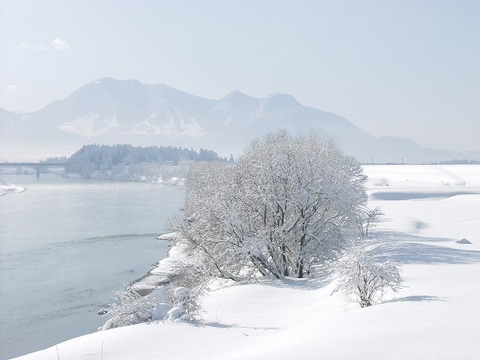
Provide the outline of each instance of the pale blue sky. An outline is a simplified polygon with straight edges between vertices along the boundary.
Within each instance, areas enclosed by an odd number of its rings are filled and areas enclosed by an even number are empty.
[[[12,111],[33,111],[68,95],[82,85],[102,77],[139,80],[145,83],[162,83],[198,96],[217,99],[236,89],[254,97],[264,97],[273,93],[289,93],[303,104],[341,115],[373,135],[392,135],[406,137],[427,146],[460,150],[480,150],[480,0],[351,1],[215,0],[141,0],[137,1],[59,0],[0,0],[0,106]]]

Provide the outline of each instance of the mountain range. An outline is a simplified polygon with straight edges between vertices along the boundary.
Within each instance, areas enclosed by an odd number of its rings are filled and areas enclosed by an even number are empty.
[[[135,80],[119,80],[104,78],[83,86],[62,100],[56,101],[35,112],[29,113],[12,113],[0,107],[0,160],[36,159],[48,156],[69,155],[85,144],[107,144],[128,143],[134,145],[169,145],[211,149],[224,156],[240,154],[243,148],[254,138],[279,129],[287,130],[292,134],[314,132],[334,139],[343,150],[363,162],[401,162],[418,163],[465,158],[480,158],[480,154],[426,148],[409,140],[396,137],[374,137],[340,116],[300,104],[293,96],[282,94],[274,94],[264,98],[255,98],[235,91],[218,100],[202,98],[162,85],[147,85]]]

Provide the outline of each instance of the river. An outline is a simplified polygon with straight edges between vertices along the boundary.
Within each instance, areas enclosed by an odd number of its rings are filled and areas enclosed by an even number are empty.
[[[184,189],[155,184],[123,182],[103,182],[79,179],[71,179],[56,175],[26,176],[2,175],[3,180],[27,188],[26,192],[10,194],[0,197],[0,312],[1,329],[0,336],[0,360],[46,348],[64,340],[95,331],[107,320],[98,315],[97,311],[111,301],[115,291],[147,273],[157,261],[165,257],[168,251],[168,243],[154,239],[167,230],[167,221],[180,213],[185,197]]]

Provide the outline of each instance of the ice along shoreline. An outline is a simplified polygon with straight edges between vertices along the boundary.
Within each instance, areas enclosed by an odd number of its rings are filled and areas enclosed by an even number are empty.
[[[158,240],[167,242],[169,249],[166,257],[158,261],[154,267],[146,274],[130,284],[131,288],[133,289],[142,296],[148,295],[162,287],[171,283],[174,273],[171,264],[173,260],[179,256],[179,252],[177,248],[178,233],[167,233],[156,237]]]

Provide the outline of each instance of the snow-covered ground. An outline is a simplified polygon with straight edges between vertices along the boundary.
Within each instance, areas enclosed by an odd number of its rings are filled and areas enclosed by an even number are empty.
[[[335,291],[335,281],[329,280],[274,282],[225,287],[211,293],[203,302],[204,309],[203,320],[194,324],[179,322],[163,322],[138,325],[94,333],[59,344],[55,347],[21,357],[21,359],[273,359],[410,359],[480,359],[480,166],[364,166],[365,172],[369,177],[370,207],[380,206],[385,214],[384,220],[377,228],[370,242],[380,244],[380,255],[396,261],[402,268],[405,288],[382,304],[362,309],[347,302],[341,293]],[[465,237],[471,244],[456,243]]]
[[[7,183],[0,179],[0,196],[11,193],[17,193],[22,192],[26,190],[24,187],[12,184]]]

